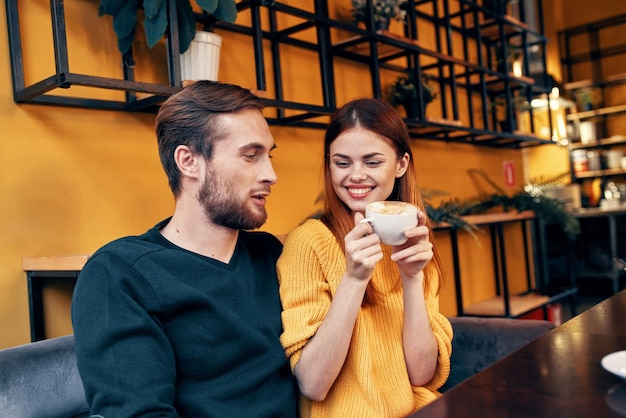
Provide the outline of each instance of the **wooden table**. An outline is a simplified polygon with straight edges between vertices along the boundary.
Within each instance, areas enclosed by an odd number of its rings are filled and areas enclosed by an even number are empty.
[[[626,416],[626,411],[613,409],[612,404],[620,401],[623,409],[626,404],[626,382],[604,370],[600,364],[603,356],[616,351],[626,350],[626,289],[591,308],[450,390],[440,398],[410,416],[411,418],[476,417],[535,418],[597,418]]]
[[[44,307],[43,298],[43,287],[46,281],[50,279],[64,279],[71,280],[75,282],[78,276],[89,256],[87,255],[78,255],[74,256],[54,257],[25,257],[22,261],[22,267],[27,275],[31,339],[33,342],[45,339]]]

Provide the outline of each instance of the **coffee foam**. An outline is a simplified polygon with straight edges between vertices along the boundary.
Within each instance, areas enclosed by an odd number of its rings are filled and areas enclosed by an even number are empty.
[[[416,207],[410,204],[404,202],[388,201],[381,201],[379,202],[375,202],[368,204],[368,209],[373,212],[388,215],[408,215],[413,214],[417,212]]]

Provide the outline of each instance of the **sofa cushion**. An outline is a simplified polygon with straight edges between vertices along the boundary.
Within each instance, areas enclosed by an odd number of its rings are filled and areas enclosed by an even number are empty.
[[[441,389],[442,393],[449,389],[537,338],[555,327],[554,323],[543,320],[527,320],[503,318],[467,317],[450,317],[453,333],[450,377]]]
[[[89,408],[86,401],[83,386],[76,365],[73,335],[63,336],[24,345],[0,350],[0,416],[15,418],[71,417],[88,416]]]

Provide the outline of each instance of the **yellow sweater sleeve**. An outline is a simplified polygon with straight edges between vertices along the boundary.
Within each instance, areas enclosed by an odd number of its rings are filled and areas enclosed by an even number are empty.
[[[323,267],[329,264],[324,253],[326,248],[333,243],[328,240],[333,236],[324,233],[325,226],[318,221],[308,221],[290,233],[286,241],[277,267],[280,285],[280,294],[283,307],[282,319],[284,332],[281,336],[281,342],[290,361],[292,369],[299,360],[302,348],[315,333],[323,320],[330,306],[332,298],[332,292],[329,283],[325,278]]]
[[[431,327],[438,345],[438,364],[433,379],[424,387],[434,392],[446,383],[450,373],[450,359],[452,352],[452,346],[451,342],[453,335],[453,331],[449,320],[438,311],[438,299],[436,295],[428,295],[427,300],[427,304]]]

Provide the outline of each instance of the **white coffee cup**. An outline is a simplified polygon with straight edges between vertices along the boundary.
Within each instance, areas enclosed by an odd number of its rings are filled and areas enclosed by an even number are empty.
[[[418,225],[418,216],[419,208],[411,204],[405,202],[391,201],[377,201],[366,205],[365,217],[360,223],[367,222],[371,224],[375,234],[379,237],[382,243],[388,245],[399,245],[404,244],[407,240],[404,234],[405,231]]]

